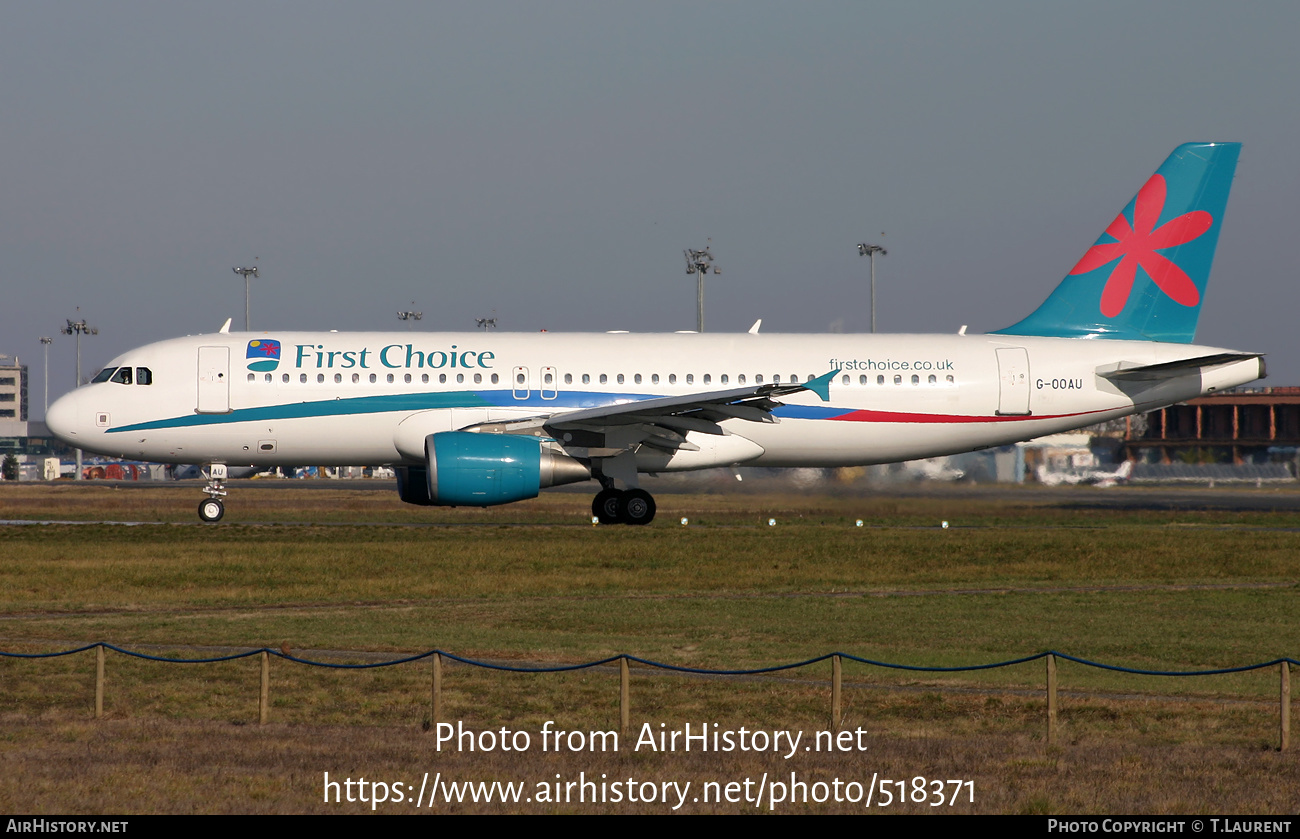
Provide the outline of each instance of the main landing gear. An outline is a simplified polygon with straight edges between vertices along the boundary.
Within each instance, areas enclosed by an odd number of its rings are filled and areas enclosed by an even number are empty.
[[[592,514],[602,524],[623,524],[642,525],[649,524],[654,518],[656,511],[656,504],[650,493],[640,489],[621,490],[607,487],[596,495],[592,503]]]
[[[227,476],[227,469],[225,464],[212,464],[208,473],[208,485],[202,490],[210,496],[198,505],[198,515],[202,521],[212,523],[220,521],[224,515],[224,502],[220,499],[228,494],[223,484]]]

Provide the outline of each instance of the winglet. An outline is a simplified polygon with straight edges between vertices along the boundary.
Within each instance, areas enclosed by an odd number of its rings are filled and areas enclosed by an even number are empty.
[[[831,381],[839,371],[837,370],[832,370],[823,375],[810,380],[804,384],[804,388],[813,392],[824,402],[830,401],[829,388]]]
[[[219,334],[224,334],[229,333],[231,325],[232,319],[228,317],[225,322],[219,331]]]

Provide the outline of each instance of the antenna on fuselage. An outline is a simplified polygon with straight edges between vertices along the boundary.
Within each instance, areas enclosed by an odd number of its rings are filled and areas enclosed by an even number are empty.
[[[232,318],[228,317],[222,326],[219,330],[219,334],[225,334],[229,333],[232,322]]]

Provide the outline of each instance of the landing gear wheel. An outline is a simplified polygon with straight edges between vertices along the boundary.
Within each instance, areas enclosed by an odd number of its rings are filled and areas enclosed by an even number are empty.
[[[201,520],[212,523],[220,521],[224,515],[224,505],[220,500],[213,498],[202,500],[198,507],[198,514]]]
[[[650,493],[640,489],[633,489],[624,492],[618,502],[618,520],[624,524],[637,525],[649,524],[655,516],[656,510],[656,504]]]
[[[624,495],[623,491],[615,489],[604,489],[595,496],[592,503],[592,514],[602,524],[614,524],[620,522],[619,511],[619,499]]]

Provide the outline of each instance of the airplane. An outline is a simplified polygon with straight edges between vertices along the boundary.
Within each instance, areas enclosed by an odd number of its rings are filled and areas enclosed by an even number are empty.
[[[231,466],[338,464],[394,467],[401,500],[415,505],[489,506],[533,498],[544,488],[594,479],[600,483],[591,508],[599,523],[645,525],[655,518],[656,502],[638,483],[639,474],[737,466],[842,467],[913,460],[1006,445],[1151,410],[1264,377],[1263,354],[1192,345],[1239,153],[1239,143],[1188,143],[1175,149],[1038,309],[1014,325],[986,334],[906,335],[872,334],[672,334],[228,332],[165,340],[119,355],[93,379],[52,404],[46,423],[61,441],[88,451],[159,462],[208,464],[208,482],[198,516],[211,523],[224,516],[225,479]]]
[[[1089,485],[1101,488],[1109,488],[1130,479],[1133,471],[1133,461],[1125,460],[1114,471],[1097,468],[1072,468],[1065,471],[1051,471],[1044,465],[1039,465],[1035,473],[1039,482],[1045,486],[1074,485]]]

